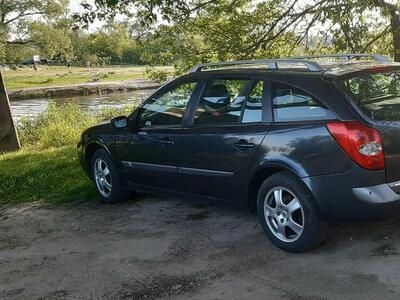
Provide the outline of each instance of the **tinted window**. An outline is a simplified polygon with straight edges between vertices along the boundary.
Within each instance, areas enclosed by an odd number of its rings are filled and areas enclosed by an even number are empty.
[[[185,112],[187,104],[195,88],[196,83],[184,83],[158,97],[152,99],[143,106],[140,117],[140,126],[144,127],[166,125],[178,125],[182,123],[183,116]]]
[[[263,81],[258,81],[251,91],[250,91],[248,99],[247,99],[243,115],[242,122],[242,123],[261,122],[262,120],[262,109],[263,87]]]
[[[342,83],[347,91],[349,91],[354,101],[366,115],[375,120],[400,121],[400,71],[390,71],[392,72],[376,73],[371,73],[365,74],[344,80]]]
[[[325,106],[319,101],[304,91],[284,84],[274,84],[273,97],[273,110],[274,120],[278,122],[297,121],[315,120],[334,119],[337,117]]]
[[[196,124],[209,124],[232,123],[238,123],[240,119],[243,103],[246,97],[246,92],[249,84],[251,84],[251,79],[214,79],[212,80],[208,80],[199,102],[196,112],[194,122]]]

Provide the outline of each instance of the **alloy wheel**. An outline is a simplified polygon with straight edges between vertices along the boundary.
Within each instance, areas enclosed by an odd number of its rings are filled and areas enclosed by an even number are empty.
[[[101,195],[105,197],[109,197],[111,193],[112,189],[112,180],[110,172],[107,163],[100,157],[95,160],[94,165],[94,176],[97,188]]]
[[[280,240],[286,242],[294,242],[301,236],[304,226],[304,212],[301,203],[292,191],[284,187],[279,186],[270,190],[267,194],[264,201],[264,215],[268,226],[271,232]]]

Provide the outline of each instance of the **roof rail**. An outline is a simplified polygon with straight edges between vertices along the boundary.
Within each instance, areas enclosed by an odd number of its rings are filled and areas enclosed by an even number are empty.
[[[233,61],[227,62],[207,63],[198,65],[192,68],[189,73],[201,72],[200,71],[206,68],[215,67],[233,66],[246,65],[264,65],[270,69],[279,69],[278,65],[282,63],[287,64],[291,64],[295,65],[302,64],[311,72],[319,72],[325,70],[316,62],[294,58],[290,59],[269,59],[247,60]]]
[[[329,58],[340,58],[346,60],[351,60],[361,58],[372,58],[376,61],[383,62],[390,62],[389,58],[383,55],[377,54],[372,54],[365,53],[361,54],[336,54],[318,55],[306,56],[292,57],[295,59],[315,59],[322,58],[320,59]]]

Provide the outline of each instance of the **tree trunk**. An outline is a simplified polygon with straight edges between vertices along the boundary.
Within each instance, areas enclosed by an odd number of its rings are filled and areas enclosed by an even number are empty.
[[[394,61],[399,62],[400,62],[400,17],[398,12],[397,9],[391,8],[390,11],[390,21],[392,36],[393,49]]]
[[[4,74],[1,70],[0,75],[0,153],[3,152],[14,151],[20,149],[20,144],[14,122],[11,113],[9,100],[7,92],[5,87],[4,80]]]

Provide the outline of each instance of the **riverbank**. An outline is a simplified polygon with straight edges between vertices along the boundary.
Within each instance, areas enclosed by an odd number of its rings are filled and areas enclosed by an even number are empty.
[[[112,81],[106,82],[95,82],[78,84],[54,86],[46,86],[27,88],[15,89],[8,91],[9,97],[11,101],[38,98],[51,98],[60,97],[64,98],[66,97],[81,96],[95,94],[105,94],[117,92],[126,92],[138,90],[146,90],[155,89],[161,85],[145,79],[135,79],[133,80]]]

